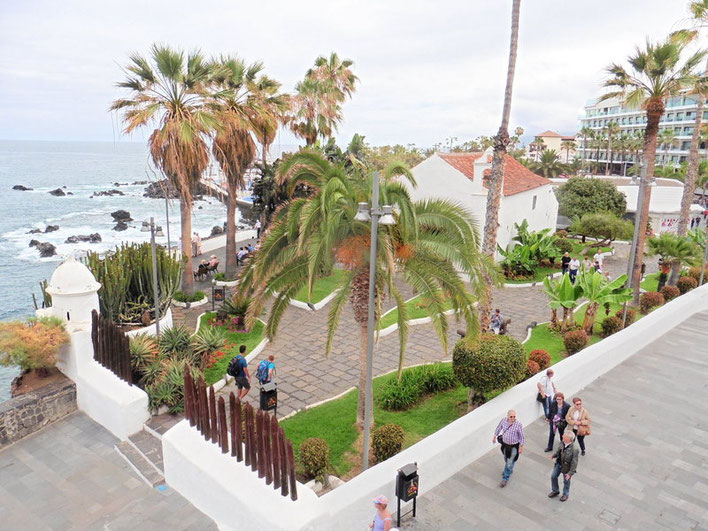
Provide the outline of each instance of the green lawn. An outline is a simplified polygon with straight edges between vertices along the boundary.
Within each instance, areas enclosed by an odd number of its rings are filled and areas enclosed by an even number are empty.
[[[353,390],[342,397],[299,413],[280,423],[288,437],[292,440],[297,452],[302,441],[309,437],[320,437],[326,440],[330,447],[331,463],[335,474],[340,477],[345,476],[359,461],[360,457],[355,451],[354,445],[359,434],[355,426],[358,391]],[[405,411],[385,411],[378,407],[375,400],[374,415],[376,427],[388,423],[394,423],[403,427],[405,434],[404,448],[409,446],[440,429],[454,420],[466,411],[467,388],[459,386],[453,389],[426,397],[414,407]],[[396,377],[396,372],[373,379],[374,398],[381,386],[391,379]],[[459,408],[461,402],[465,405]]]
[[[558,268],[538,267],[535,271],[533,278],[504,279],[505,284],[520,284],[537,282],[541,282],[544,278],[550,274],[559,273],[562,269]]]
[[[416,296],[405,303],[408,311],[409,320],[422,318],[430,316],[426,308],[420,301],[420,296]],[[380,317],[380,327],[382,330],[398,322],[398,311],[397,307]],[[450,301],[445,301],[444,305],[445,311],[452,308]]]
[[[569,241],[571,241],[573,245],[573,251],[570,253],[573,255],[578,255],[583,256],[582,253],[583,249],[588,248],[585,254],[589,253],[590,260],[592,256],[596,253],[597,249],[596,247],[589,247],[597,242],[590,239],[587,239],[586,243],[583,243],[579,240],[573,240],[575,239]],[[599,248],[601,253],[611,252],[612,248],[613,247],[605,246]]]
[[[342,284],[345,275],[345,271],[336,268],[330,276],[320,278],[315,280],[312,292],[312,296],[308,301],[307,287],[303,287],[296,295],[294,299],[304,302],[310,302],[314,304],[320,302]]]
[[[641,288],[646,291],[653,292],[657,291],[658,286],[659,272],[646,275],[645,279],[641,283]]]
[[[257,321],[253,329],[248,332],[230,332],[225,326],[221,327],[225,332],[226,338],[228,343],[232,344],[231,348],[227,351],[225,355],[211,367],[205,370],[205,380],[207,385],[211,385],[223,377],[230,361],[238,352],[239,345],[245,344],[247,347],[247,353],[254,349],[263,339],[263,330],[264,326],[261,321]],[[201,317],[200,324],[200,328],[210,326],[208,321],[217,315],[213,312],[208,312]]]

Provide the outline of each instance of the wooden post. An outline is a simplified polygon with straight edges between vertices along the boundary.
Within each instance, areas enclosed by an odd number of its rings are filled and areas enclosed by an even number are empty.
[[[292,441],[288,439],[287,442],[288,471],[290,483],[290,495],[292,500],[295,501],[297,500],[297,492],[295,472],[295,467],[294,452],[293,448]]]
[[[257,458],[258,468],[258,478],[265,478],[265,462],[263,438],[263,424],[264,422],[263,413],[259,408],[256,415],[256,428],[257,448],[258,460]]]
[[[273,488],[277,490],[280,488],[281,480],[281,472],[278,448],[279,428],[276,418],[272,416],[271,421],[271,443],[272,449],[271,456],[272,454],[273,477]]]
[[[190,397],[191,379],[189,364],[185,364],[184,375],[184,405],[185,419],[190,422],[190,426],[195,425],[192,423],[191,404],[191,395]]]
[[[272,463],[271,429],[271,417],[266,411],[263,414],[264,427],[263,432],[263,454],[265,462],[264,464],[265,468],[265,474],[266,484],[269,485],[273,482]]]
[[[241,402],[239,399],[235,399],[235,403],[236,435],[236,441],[237,461],[240,462],[243,460],[243,426],[242,411]],[[234,396],[232,392],[230,396]]]
[[[200,376],[199,381],[200,414],[201,422],[202,422],[201,429],[202,434],[207,441],[210,435],[210,424],[208,402],[207,394],[205,384],[203,377]]]
[[[245,443],[244,462],[246,466],[251,466],[251,433],[249,427],[249,418],[252,413],[252,409],[251,409],[249,404],[246,404],[245,409],[244,421],[245,435]]]
[[[223,396],[220,396],[218,400],[218,408],[219,430],[219,434],[220,442],[222,453],[228,453],[229,449],[229,444],[227,432],[226,413],[225,402]]]
[[[217,416],[216,407],[215,394],[213,386],[210,386],[209,397],[209,409],[210,417],[211,437],[211,441],[218,444],[218,439],[219,435],[217,423]]]
[[[236,446],[237,442],[236,433],[237,424],[236,419],[236,399],[234,393],[230,391],[229,398],[229,412],[231,427],[230,425],[231,439],[231,456],[237,456],[237,450]]]
[[[288,474],[287,459],[285,437],[284,431],[279,426],[279,449],[281,464],[281,496],[287,496],[289,492],[288,485]]]
[[[255,413],[253,408],[250,403],[246,405],[247,410],[249,413],[247,418],[248,420],[247,429],[249,434],[250,442],[250,464],[252,471],[256,472],[258,464],[257,447],[257,443],[255,429]]]

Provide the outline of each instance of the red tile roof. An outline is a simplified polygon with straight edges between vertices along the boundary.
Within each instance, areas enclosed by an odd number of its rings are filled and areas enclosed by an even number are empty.
[[[505,157],[505,166],[503,190],[503,196],[509,196],[546,185],[550,185],[551,181],[532,172],[511,156],[507,154]],[[483,153],[439,153],[438,155],[446,162],[466,176],[469,180],[474,180],[474,163]],[[486,170],[483,178],[488,176],[489,170]],[[483,183],[486,188],[486,178]]]
[[[562,136],[558,133],[548,130],[545,131],[534,136],[539,137],[560,137]]]

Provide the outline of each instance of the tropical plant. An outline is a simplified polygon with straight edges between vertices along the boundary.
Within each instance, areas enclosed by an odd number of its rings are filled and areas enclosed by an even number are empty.
[[[601,337],[607,337],[618,332],[622,329],[622,319],[614,314],[613,316],[609,316],[604,319],[601,324]]]
[[[188,295],[180,291],[176,291],[173,296],[173,300],[180,302],[195,302],[203,300],[206,296],[203,291],[197,291],[190,295]]]
[[[685,87],[694,85],[698,78],[694,70],[702,61],[706,54],[706,50],[700,50],[688,56],[684,62],[682,58],[690,42],[685,36],[673,34],[662,42],[653,43],[648,40],[644,49],[637,48],[636,52],[628,58],[630,69],[618,64],[613,64],[606,68],[611,77],[604,84],[612,89],[601,97],[601,101],[611,98],[616,98],[634,108],[641,108],[646,111],[647,120],[643,153],[647,179],[653,178],[659,126],[668,98],[680,93]],[[634,289],[635,305],[638,299],[641,276],[641,269],[649,218],[649,208],[651,193],[651,186],[642,186],[644,195],[637,200],[642,202],[643,208],[637,214],[637,222],[640,228],[635,250],[635,255],[630,286]]]
[[[646,314],[653,309],[666,303],[662,294],[658,292],[645,292],[641,294],[640,301],[639,305],[641,313]]]
[[[54,317],[42,317],[40,318],[32,318],[25,321],[16,321],[0,322],[0,365],[7,366],[19,366],[24,371],[36,369],[41,376],[47,376],[49,368],[54,367],[57,361],[56,357],[62,346],[68,343],[70,339],[61,319]]]
[[[159,355],[159,350],[155,338],[148,334],[138,334],[130,338],[129,347],[131,362],[131,366],[135,372],[140,368],[150,365],[155,361]]]
[[[662,287],[660,291],[666,302],[668,302],[677,297],[681,295],[681,293],[678,287],[669,285],[665,285],[667,286]]]
[[[511,102],[518,43],[520,0],[513,0],[511,18],[511,32],[508,64],[501,124],[493,142],[494,148],[491,172],[488,187],[482,249],[492,260],[497,250],[497,234],[499,223],[499,214],[503,184],[507,150],[510,139],[508,129],[511,107]],[[482,329],[487,330],[489,326],[492,303],[492,289],[495,283],[493,276],[482,272],[482,278],[484,282],[484,295],[479,305],[479,313]]]
[[[602,305],[607,305],[620,304],[629,301],[632,297],[632,290],[623,287],[627,279],[627,275],[622,275],[610,282],[604,275],[599,272],[592,272],[581,271],[576,280],[576,284],[579,284],[582,290],[582,296],[588,300],[588,305],[586,310],[583,324],[583,328],[588,335],[592,335],[596,315],[598,308]]]
[[[582,289],[578,283],[572,284],[568,275],[563,275],[558,279],[554,280],[546,276],[543,281],[545,294],[549,297],[549,306],[551,310],[551,315],[550,328],[555,329],[567,330],[568,326],[574,324],[574,309],[578,306],[582,293]],[[562,321],[558,326],[557,310],[563,309]]]
[[[677,282],[676,286],[681,294],[684,294],[691,290],[696,288],[698,285],[698,281],[692,277],[686,276],[684,277],[680,277]]]
[[[129,65],[125,67],[126,80],[118,83],[119,87],[130,90],[132,94],[130,98],[115,100],[109,109],[122,111],[127,134],[154,121],[158,122],[148,141],[152,161],[165,175],[180,194],[180,214],[182,251],[186,258],[186,266],[182,273],[182,290],[186,293],[192,293],[194,285],[191,242],[192,228],[192,194],[209,162],[209,155],[206,138],[217,125],[216,118],[205,105],[204,97],[210,77],[209,65],[198,50],[187,55],[164,45],[153,44],[149,59],[137,54],[131,55]]]
[[[245,267],[239,287],[241,295],[253,294],[246,317],[249,324],[259,317],[267,299],[274,295],[265,327],[266,336],[272,339],[276,334],[281,318],[291,299],[305,286],[311,296],[313,285],[320,271],[330,270],[336,261],[341,263],[346,271],[339,290],[330,304],[326,352],[330,353],[343,308],[347,301],[351,302],[360,337],[360,390],[365,388],[369,294],[370,224],[355,219],[359,202],[368,202],[372,193],[372,179],[352,176],[314,151],[304,151],[291,157],[280,166],[281,176],[291,191],[303,182],[313,191],[310,197],[294,199],[280,209],[258,253]],[[445,349],[448,327],[445,312],[451,306],[457,316],[464,318],[470,333],[475,333],[478,324],[472,306],[481,296],[480,274],[484,272],[498,283],[495,266],[480,251],[474,219],[461,206],[437,198],[413,203],[406,186],[399,178],[416,185],[409,170],[401,165],[392,165],[383,173],[379,193],[382,203],[397,206],[394,211],[395,225],[379,225],[377,268],[374,304],[376,308],[375,322],[377,327],[381,301],[387,292],[395,299],[398,308],[399,372],[403,365],[408,329],[408,312],[402,295],[394,281],[394,275],[410,285],[418,292]],[[357,420],[362,427],[364,416],[364,393],[359,393]],[[462,279],[462,274],[469,275],[471,281],[468,289]]]
[[[149,243],[137,244],[124,244],[103,256],[95,252],[88,252],[83,262],[101,285],[98,295],[101,315],[119,324],[148,324],[154,317],[154,300],[151,247]],[[158,292],[160,300],[160,315],[164,315],[179,287],[184,264],[173,258],[163,247],[157,246],[156,253]]]
[[[528,228],[528,222],[525,218],[521,224],[514,223],[514,227],[516,234],[511,240],[529,248],[531,257],[538,262],[542,260],[548,259],[552,262],[559,257],[559,253],[555,243],[558,238],[553,234],[551,234],[551,228],[543,229],[539,231],[530,231]]]
[[[651,237],[647,241],[647,247],[646,256],[660,255],[663,263],[669,265],[673,268],[675,265],[679,270],[684,266],[693,266],[700,263],[699,252],[699,248],[690,240],[684,237],[669,233],[663,233],[658,236]],[[678,275],[669,277],[668,285],[676,285]]]
[[[560,158],[555,150],[551,149],[552,150],[544,150],[541,154],[539,161],[530,163],[530,169],[537,174],[547,178],[553,178],[567,171],[567,165],[561,162]]]
[[[389,381],[381,388],[377,394],[377,402],[382,409],[389,410],[406,410],[410,408],[418,402],[422,395],[424,390],[423,382],[418,373],[411,371],[404,371],[400,380],[394,379]]]
[[[533,258],[531,248],[527,246],[511,243],[504,249],[498,246],[498,252],[502,258],[500,265],[505,277],[509,279],[529,277],[534,275],[534,271],[538,264],[537,260]]]
[[[636,313],[634,309],[627,307],[626,310],[625,325],[627,326],[631,324],[635,321],[636,317]],[[616,317],[623,319],[625,309],[619,309],[615,314]]]
[[[614,137],[620,133],[620,127],[618,123],[614,121],[610,121],[603,129],[603,133],[606,135],[607,141],[607,157],[605,171],[605,175],[610,175],[611,171],[611,167],[613,156],[612,145],[612,141]]]
[[[496,390],[502,390],[517,383],[524,377],[526,370],[526,356],[523,346],[515,339],[507,335],[482,334],[478,336],[468,336],[458,341],[453,350],[453,369],[458,380],[469,389],[468,398],[468,407],[471,408],[484,402],[484,394]]]
[[[563,334],[563,342],[566,350],[569,355],[572,355],[578,352],[587,346],[589,339],[588,334],[582,329],[578,330],[572,330]]]
[[[405,434],[402,426],[390,423],[381,426],[372,432],[372,449],[377,463],[383,462],[401,451],[405,438]]]
[[[327,473],[330,465],[329,461],[330,451],[329,446],[325,440],[320,438],[313,437],[304,440],[300,446],[299,452],[301,465],[306,476],[314,478],[322,483],[326,486],[328,485],[328,477]]]
[[[574,140],[563,140],[561,143],[561,151],[565,151],[566,153],[565,161],[566,165],[569,163],[569,154],[571,150],[575,151],[576,147],[576,144]]]
[[[624,194],[618,191],[616,186],[610,181],[604,179],[580,177],[571,177],[568,181],[557,188],[556,193],[559,204],[559,213],[572,219],[588,213],[603,212],[610,212],[620,217],[626,213],[626,198]]]
[[[223,328],[210,326],[201,327],[197,334],[193,336],[192,343],[192,347],[194,354],[200,357],[199,369],[205,369],[211,356],[225,346],[226,340],[225,332]]]
[[[633,234],[633,224],[629,221],[620,218],[610,212],[597,212],[593,213],[586,213],[581,217],[577,217],[571,222],[570,231],[580,236],[594,238],[598,241],[590,246],[594,247],[601,247],[610,245],[617,239],[627,240],[632,238]]]

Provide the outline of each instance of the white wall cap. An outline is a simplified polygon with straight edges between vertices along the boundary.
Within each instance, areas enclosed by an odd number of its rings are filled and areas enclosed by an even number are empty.
[[[70,257],[59,265],[52,275],[51,279],[47,288],[47,292],[51,295],[81,295],[96,292],[101,286],[87,267],[73,257]]]

